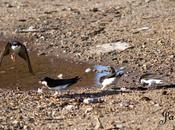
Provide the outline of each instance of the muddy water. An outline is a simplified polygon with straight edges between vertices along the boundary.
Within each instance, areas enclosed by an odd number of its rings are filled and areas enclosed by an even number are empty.
[[[17,58],[16,63],[13,63],[9,56],[4,57],[4,59],[0,68],[0,88],[15,89],[19,88],[19,89],[23,90],[27,90],[36,89],[43,86],[38,83],[40,79],[46,76],[56,79],[59,74],[63,74],[63,78],[71,78],[77,76],[81,77],[81,80],[79,81],[75,84],[71,86],[70,85],[70,89],[80,88],[84,88],[99,87],[100,84],[98,83],[100,75],[101,76],[106,74],[96,74],[96,73],[92,71],[88,73],[84,73],[87,68],[91,68],[93,70],[94,68],[98,70],[102,69],[106,69],[106,67],[100,66],[96,66],[85,63],[81,63],[70,61],[72,60],[67,60],[54,57],[38,56],[33,52],[34,53],[30,53],[30,57],[35,76],[34,76],[28,72],[28,68],[26,62],[22,59],[18,57]]]

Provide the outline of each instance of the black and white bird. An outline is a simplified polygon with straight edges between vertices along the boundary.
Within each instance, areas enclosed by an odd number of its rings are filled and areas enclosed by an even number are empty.
[[[109,67],[110,71],[110,74],[108,75],[103,76],[100,78],[100,82],[102,86],[101,90],[103,90],[108,86],[116,84],[116,83],[120,77],[124,74],[124,69],[123,71],[124,68],[119,69],[117,72],[115,71],[114,67],[109,66],[111,67]]]
[[[147,74],[143,74],[140,78],[139,80],[142,85],[144,86],[148,86],[148,87],[156,85],[161,85],[166,83],[166,81],[165,83],[160,75],[150,74],[152,73],[145,73]]]
[[[0,60],[0,64],[1,66],[4,57],[10,54],[12,61],[15,62],[16,60],[16,55],[18,55],[27,62],[28,68],[30,73],[34,74],[33,71],[29,57],[27,50],[25,46],[26,45],[24,45],[18,41],[14,40],[13,40],[9,42],[8,42],[5,47],[1,55]]]
[[[76,77],[68,79],[53,79],[49,77],[45,77],[39,81],[39,83],[44,85],[50,89],[61,90],[65,89],[69,86],[76,83],[80,78],[77,76]]]

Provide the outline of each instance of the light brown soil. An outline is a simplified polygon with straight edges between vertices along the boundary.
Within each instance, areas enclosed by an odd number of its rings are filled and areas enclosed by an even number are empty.
[[[8,40],[14,37],[21,38],[26,42],[26,46],[30,49],[30,53],[37,51],[38,55],[51,55],[71,60],[100,64],[117,66],[125,66],[128,68],[126,73],[121,79],[117,85],[119,87],[136,88],[140,86],[138,82],[139,76],[146,72],[152,72],[163,76],[168,83],[175,83],[175,69],[174,65],[175,49],[175,29],[174,25],[175,21],[175,0],[94,0],[32,0],[28,1],[0,0],[0,30],[2,38]],[[163,125],[159,126],[159,122],[162,118],[162,112],[167,111],[170,115],[175,116],[175,95],[174,84],[167,87],[144,90],[133,89],[133,91],[128,93],[124,92],[120,93],[108,90],[102,91],[95,89],[85,89],[68,92],[63,92],[55,96],[53,91],[46,90],[42,95],[33,90],[29,91],[23,91],[4,89],[0,89],[0,129],[75,129],[79,130],[90,129],[95,129],[97,122],[97,118],[99,119],[103,128],[98,129],[111,129],[141,130],[145,129],[158,130],[167,130],[175,129],[175,120],[169,120]],[[130,43],[133,47],[126,50],[120,53],[114,51],[106,54],[94,55],[89,53],[89,49],[94,46],[100,44],[108,43],[117,41],[124,41]],[[94,97],[99,98],[102,102],[87,105],[82,102],[86,97]],[[42,32],[17,33],[16,30],[27,29],[32,27]],[[142,28],[147,26],[147,30]],[[0,44],[4,45],[5,41]]]

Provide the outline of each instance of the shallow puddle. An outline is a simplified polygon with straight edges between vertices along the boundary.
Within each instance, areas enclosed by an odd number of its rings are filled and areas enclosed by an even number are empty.
[[[108,68],[104,66],[92,65],[85,63],[74,62],[70,60],[60,59],[55,57],[37,56],[34,52],[30,52],[30,57],[33,70],[34,70],[35,76],[34,76],[28,72],[28,68],[27,65],[24,60],[18,57],[16,63],[13,63],[10,58],[10,56],[8,56],[4,57],[4,59],[0,68],[0,88],[3,88],[14,89],[18,88],[22,90],[27,90],[36,89],[41,87],[43,86],[37,82],[42,78],[46,76],[56,79],[57,79],[59,74],[63,74],[63,78],[71,78],[77,76],[81,77],[81,79],[75,84],[71,86],[70,85],[70,89],[83,88],[100,87],[99,81],[98,83],[100,77],[107,74],[107,72],[100,73],[96,73],[92,70],[96,69],[97,70],[105,70]],[[84,71],[88,68],[91,68],[91,71],[87,73]]]

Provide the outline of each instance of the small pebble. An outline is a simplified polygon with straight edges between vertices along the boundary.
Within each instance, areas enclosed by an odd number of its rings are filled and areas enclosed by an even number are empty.
[[[89,73],[91,70],[91,68],[87,68],[85,71],[85,73]]]
[[[70,110],[69,111],[74,109],[76,107],[73,105],[68,105],[62,109],[66,110]]]
[[[123,128],[123,124],[116,124],[116,128],[121,129]]]
[[[83,103],[88,104],[93,103],[97,103],[99,100],[96,98],[87,98],[83,100]]]
[[[63,74],[59,74],[57,77],[60,79],[63,79]]]
[[[37,93],[43,93],[43,89],[38,88]]]

